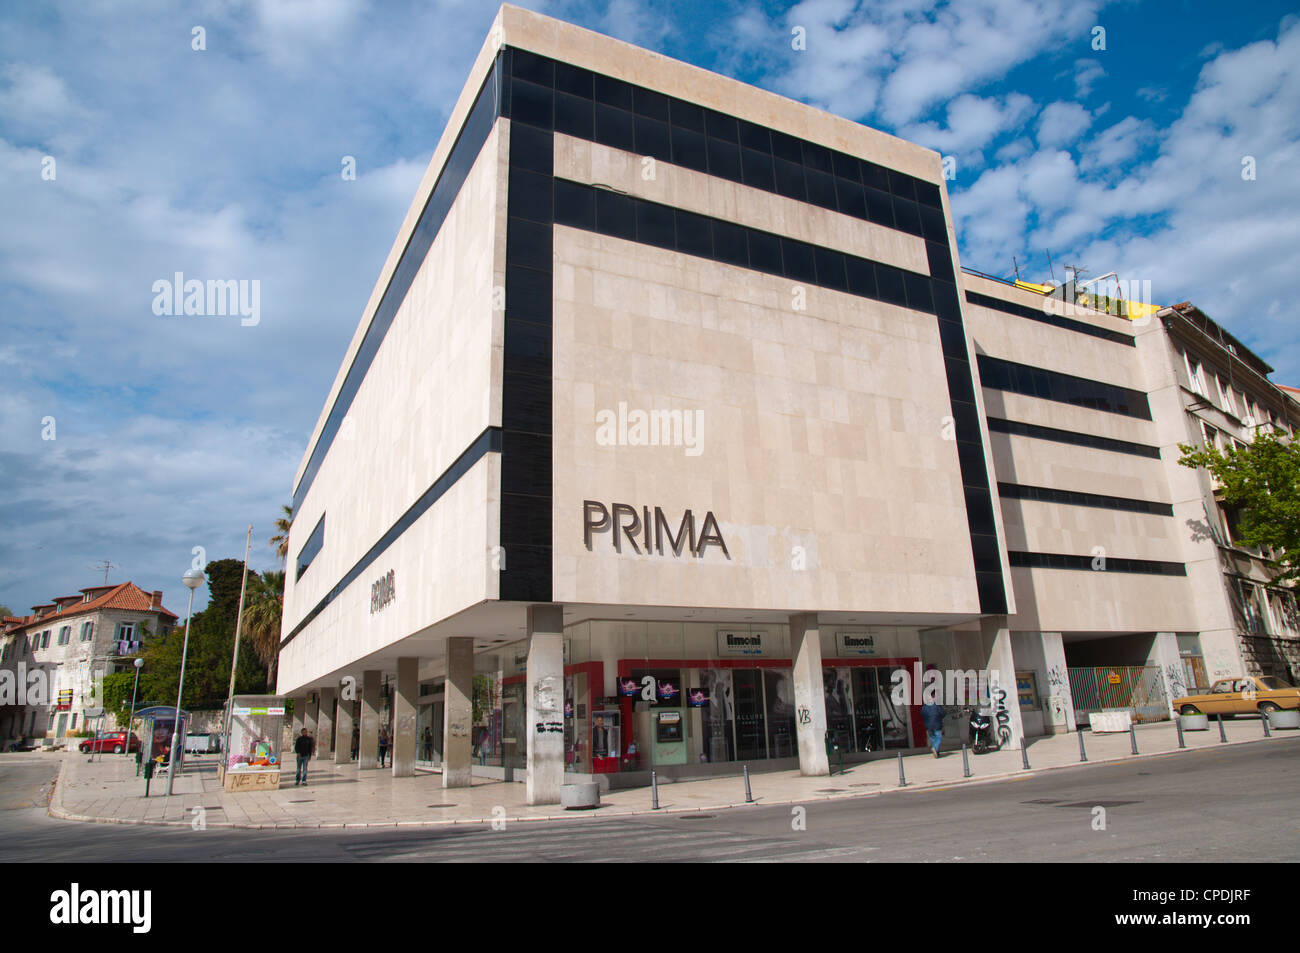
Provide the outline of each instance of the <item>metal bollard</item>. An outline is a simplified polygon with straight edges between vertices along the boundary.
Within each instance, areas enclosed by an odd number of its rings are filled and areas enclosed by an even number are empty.
[[[1080,762],[1087,762],[1088,760],[1086,753],[1085,744],[1083,736],[1083,732],[1076,728],[1076,732],[1080,754]]]
[[[905,778],[903,757],[901,750],[898,753],[898,760],[899,780],[900,788],[909,785]]]
[[[965,778],[970,778],[972,775],[969,766],[968,750],[966,744],[963,743],[962,747],[962,751],[964,775]]]
[[[1218,714],[1218,723],[1220,739],[1221,744],[1227,742],[1222,713]]]
[[[1026,741],[1022,736],[1022,747],[1021,745],[1022,762],[1024,770],[1030,770],[1030,764],[1027,755]]]
[[[1271,737],[1271,733],[1268,714],[1265,712],[1261,712],[1261,720],[1263,724],[1265,738]]]
[[[1182,714],[1179,714],[1175,716],[1175,723],[1177,731],[1179,747],[1181,749],[1186,748],[1183,727],[1181,723]]]
[[[752,803],[753,801],[747,764],[743,768],[745,787],[746,803]]]
[[[657,771],[652,771],[651,781],[652,797],[652,810],[658,810],[660,806],[659,804],[657,786]]]
[[[1131,721],[1130,724],[1129,730],[1131,745],[1131,755],[1138,755],[1139,753],[1138,747],[1135,734],[1135,729],[1133,724]]]

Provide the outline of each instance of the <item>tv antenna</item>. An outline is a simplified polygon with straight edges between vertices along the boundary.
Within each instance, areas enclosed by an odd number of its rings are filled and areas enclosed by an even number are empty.
[[[109,570],[113,568],[121,568],[105,559],[87,568],[97,571],[103,571],[104,575],[104,584],[107,585],[107,581]]]

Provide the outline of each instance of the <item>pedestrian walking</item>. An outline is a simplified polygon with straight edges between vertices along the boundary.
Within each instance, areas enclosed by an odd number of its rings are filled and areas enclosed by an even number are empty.
[[[932,750],[935,758],[939,758],[942,739],[945,712],[944,707],[934,702],[921,705],[921,716],[927,735],[929,746]]]
[[[294,743],[294,750],[297,757],[297,765],[295,786],[305,785],[307,781],[309,759],[314,751],[314,742],[305,727]]]
[[[359,728],[354,726],[351,737],[351,760],[355,762],[357,760],[359,751]]]
[[[433,737],[431,727],[426,726],[423,733],[424,760],[428,762],[432,762],[433,746]]]
[[[379,732],[378,741],[378,751],[379,767],[382,768],[386,766],[386,760],[390,742],[390,738],[386,727],[381,727]]]

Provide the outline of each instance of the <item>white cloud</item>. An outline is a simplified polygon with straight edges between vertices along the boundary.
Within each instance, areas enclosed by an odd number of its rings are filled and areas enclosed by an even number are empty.
[[[1051,149],[1067,146],[1075,142],[1090,126],[1092,117],[1088,110],[1077,103],[1057,101],[1043,108],[1039,118],[1037,134],[1037,141],[1042,148]]]
[[[1087,97],[1098,82],[1107,75],[1096,59],[1080,59],[1075,62],[1074,82],[1076,89],[1076,94],[1079,99],[1083,99]]]
[[[965,156],[978,151],[1006,130],[1016,128],[1036,108],[1031,98],[1022,94],[1014,93],[1000,99],[979,97],[967,94],[958,97],[948,104],[946,127],[930,122],[915,124],[899,131],[901,136],[946,154]]]

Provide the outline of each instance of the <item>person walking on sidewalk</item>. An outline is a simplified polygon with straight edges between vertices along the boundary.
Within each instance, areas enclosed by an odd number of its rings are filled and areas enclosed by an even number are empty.
[[[927,735],[929,746],[933,752],[935,758],[940,758],[940,748],[942,743],[943,723],[945,712],[943,706],[933,702],[921,706],[921,716]]]
[[[378,742],[378,752],[379,768],[385,767],[390,740],[387,728],[382,726],[379,731]]]
[[[295,786],[305,785],[307,781],[308,767],[309,760],[314,750],[314,742],[308,733],[307,729],[303,728],[299,737],[295,740],[294,749],[297,759],[297,765]]]

